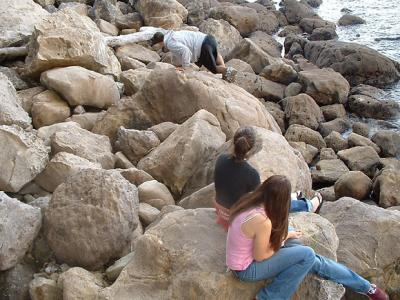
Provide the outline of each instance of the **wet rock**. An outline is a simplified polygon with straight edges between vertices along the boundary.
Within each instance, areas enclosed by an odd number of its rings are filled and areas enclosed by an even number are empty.
[[[320,134],[324,137],[328,136],[331,132],[335,131],[340,133],[344,133],[346,131],[351,128],[351,123],[349,119],[345,118],[338,118],[331,121],[323,123],[320,124],[319,128]]]
[[[372,189],[372,180],[361,171],[350,171],[340,176],[340,178],[336,181],[334,186],[335,194],[336,199],[339,199],[343,197],[350,197],[355,199],[362,200],[367,199]]]
[[[351,133],[348,138],[348,142],[350,149],[351,147],[362,146],[371,146],[379,155],[381,151],[379,147],[373,142],[369,139],[355,133]]]
[[[304,142],[313,146],[319,149],[326,147],[326,144],[323,138],[320,134],[320,133],[309,128],[305,126],[296,124],[292,124],[294,125],[289,126],[285,134],[285,138],[289,141],[298,142]]]
[[[299,23],[302,19],[307,18],[319,18],[317,14],[313,11],[311,7],[306,4],[299,2],[295,0],[285,0],[281,2],[283,6],[281,9],[284,13],[286,17],[289,24],[294,24]]]
[[[302,89],[302,85],[300,83],[294,82],[292,83],[291,83],[286,87],[284,92],[284,96],[287,97],[295,96],[301,93]]]
[[[246,62],[239,59],[231,59],[225,64],[228,68],[229,66],[234,68],[240,72],[253,73],[254,75],[254,72],[251,66],[251,65]]]
[[[297,80],[297,73],[290,65],[284,64],[273,64],[275,65],[270,65],[265,67],[261,72],[260,75],[269,80],[287,85]]]
[[[360,17],[354,15],[346,14],[339,19],[338,24],[342,26],[354,25],[359,24],[364,24],[366,23],[365,20]]]
[[[326,121],[330,121],[339,118],[345,118],[347,114],[344,106],[342,105],[344,104],[331,104],[333,105],[322,106],[321,109],[323,114]]]
[[[316,170],[312,170],[311,172],[313,183],[314,184],[332,185],[344,174],[348,172],[349,170],[345,164],[339,159],[331,159],[327,160],[320,160],[316,165]]]
[[[322,148],[320,151],[320,160],[326,160],[333,159],[337,159],[337,156],[335,152],[332,148]]]
[[[116,51],[116,56],[120,59],[124,57],[128,57],[134,59],[135,59],[146,64],[150,63],[151,62],[156,62],[160,61],[160,57],[156,52],[138,44],[133,43],[131,44],[125,45],[117,48]]]
[[[290,146],[294,148],[295,150],[299,151],[306,162],[307,164],[311,164],[311,163],[317,155],[319,151],[318,150],[317,148],[311,145],[307,144],[303,142],[289,142]]]
[[[51,202],[45,214],[45,226],[47,239],[58,260],[73,265],[83,266],[90,269],[96,269],[113,259],[121,257],[123,251],[130,241],[132,232],[138,225],[138,196],[136,187],[123,178],[118,172],[98,169],[85,169],[58,186],[53,195]],[[76,199],[81,199],[77,203]]]
[[[382,152],[381,155],[384,157],[399,157],[400,155],[400,134],[396,132],[388,130],[380,130],[372,136],[371,140],[377,145],[378,145]]]
[[[301,35],[303,32],[299,25],[288,25],[284,27],[278,34],[279,37],[285,37],[291,35]]]
[[[361,117],[379,119],[384,119],[393,118],[400,115],[400,104],[393,100],[379,100],[368,96],[362,95],[353,95],[349,97],[348,103],[350,111]]]
[[[167,187],[163,184],[155,180],[150,180],[152,181],[147,181],[143,183],[138,186],[139,196],[139,202],[144,203],[151,205],[151,206],[160,210],[165,206],[170,205],[175,205],[174,199]]]
[[[327,147],[331,148],[336,152],[346,149],[350,146],[348,146],[348,141],[342,137],[340,133],[335,131],[332,131],[329,135],[324,138],[324,139],[326,143]]]
[[[337,154],[346,164],[350,170],[355,171],[361,171],[372,177],[374,174],[379,163],[379,156],[373,148],[369,146],[358,146],[348,149],[339,151]]]
[[[379,204],[379,206],[386,208],[393,206],[397,206],[400,205],[400,169],[386,168],[385,167],[375,179],[373,185],[373,194],[375,199]]]
[[[309,38],[310,41],[333,40],[339,39],[338,38],[338,36],[336,32],[334,27],[330,26],[324,26],[326,27],[317,28],[313,30]]]
[[[270,101],[266,101],[264,104],[264,105],[269,113],[272,115],[279,126],[283,134],[286,130],[285,118],[285,114],[282,110],[280,105],[276,103]]]
[[[353,133],[355,133],[368,138],[369,136],[369,128],[368,124],[367,124],[360,122],[355,122],[352,127]]]

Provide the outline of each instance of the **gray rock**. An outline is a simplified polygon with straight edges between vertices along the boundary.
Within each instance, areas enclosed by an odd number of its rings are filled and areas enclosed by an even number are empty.
[[[349,97],[349,107],[350,111],[361,117],[379,119],[386,119],[393,118],[400,115],[400,104],[393,100],[378,100],[378,99],[363,95],[353,95]]]
[[[174,199],[167,187],[163,184],[155,180],[150,180],[152,181],[147,181],[143,183],[138,186],[139,196],[139,200],[141,203],[145,203],[150,205],[156,208],[156,209],[161,210],[164,206],[169,205],[175,205]]]
[[[270,101],[266,101],[264,104],[264,105],[268,112],[272,115],[279,126],[283,134],[286,130],[285,114],[282,110],[280,105],[277,103],[272,102]]]
[[[322,148],[320,151],[320,160],[326,160],[333,159],[337,159],[337,156],[335,152],[332,148]]]
[[[370,193],[372,190],[372,180],[361,171],[350,171],[340,176],[340,178],[336,181],[334,186],[335,194],[336,199],[339,199],[343,197],[349,197],[360,200],[364,200],[368,198]]]
[[[287,85],[297,80],[298,75],[297,74],[297,73],[290,65],[286,64],[275,64],[267,66],[261,71],[260,75],[269,80]]]
[[[328,136],[331,132],[336,132],[343,133],[349,129],[351,128],[351,123],[349,119],[345,118],[338,118],[328,122],[322,123],[320,124],[319,128],[320,134],[324,137]]]
[[[140,203],[139,206],[139,216],[140,220],[145,227],[146,227],[152,223],[154,221],[155,221],[160,212],[161,211],[147,203]]]
[[[382,156],[387,157],[399,157],[400,155],[400,134],[396,132],[388,130],[381,130],[374,134],[371,139],[373,142],[379,146],[382,152]]]
[[[346,164],[352,171],[361,171],[372,177],[374,174],[379,163],[379,156],[373,148],[369,146],[359,146],[348,149],[339,151],[337,154]]]
[[[284,96],[287,97],[295,96],[301,93],[302,89],[302,85],[300,83],[294,82],[292,83],[291,83],[286,87],[284,92]]]
[[[107,268],[106,273],[107,278],[111,281],[115,281],[125,266],[129,264],[129,263],[132,259],[134,255],[134,252],[132,252],[114,262],[114,264]]]
[[[320,133],[302,125],[292,124],[287,130],[285,134],[285,138],[289,141],[298,142],[304,142],[313,146],[319,149],[326,147],[326,144],[323,138],[320,134]]]
[[[339,132],[333,131],[329,134],[329,135],[324,138],[325,143],[326,141],[326,146],[333,149],[336,152],[349,148],[347,139],[344,139]]]
[[[347,114],[345,108],[343,104],[333,104],[331,105],[322,106],[321,108],[322,112],[326,121],[330,121],[339,118],[345,118]]]
[[[303,142],[289,142],[289,143],[295,150],[299,151],[306,162],[307,164],[311,164],[314,159],[317,155],[319,151],[317,148],[311,145],[307,144]]]
[[[352,127],[353,133],[355,133],[357,134],[368,138],[369,136],[369,128],[368,124],[367,124],[360,122],[355,122]]]
[[[309,40],[314,41],[336,40],[338,39],[338,36],[336,32],[334,27],[330,26],[324,26],[326,27],[317,28],[313,30],[311,36],[310,34]]]
[[[1,73],[6,76],[13,86],[17,91],[20,90],[28,89],[29,87],[28,83],[27,83],[23,80],[22,80],[20,76],[15,69],[0,66],[0,73]]]
[[[355,133],[351,133],[348,138],[348,142],[350,149],[351,147],[362,146],[371,146],[379,155],[381,151],[379,147],[373,142],[369,139]]]
[[[346,14],[339,19],[338,24],[342,26],[346,26],[360,24],[364,24],[366,23],[365,20],[360,17],[354,15]]]
[[[29,294],[32,300],[53,300],[62,299],[62,289],[58,286],[56,281],[54,280],[41,277],[35,277],[29,284]]]
[[[319,18],[317,14],[315,13],[311,7],[306,4],[299,2],[295,0],[284,0],[286,1],[282,1],[282,3],[283,7],[281,9],[284,13],[290,25],[291,24],[299,23],[302,19],[307,18]]]
[[[29,294],[29,284],[32,279],[34,274],[36,271],[35,266],[31,263],[21,263],[10,269],[6,271],[0,273],[0,298],[6,300],[25,300],[30,299]]]
[[[331,202],[336,200],[334,188],[334,186],[332,186],[323,188],[317,190],[317,192],[321,193],[322,197],[324,201],[328,201]]]
[[[374,180],[373,187],[373,192],[375,200],[379,203],[379,206],[386,208],[393,206],[397,206],[400,205],[400,170],[391,168],[384,168],[378,175]]]
[[[179,201],[178,205],[186,209],[205,208],[210,208],[214,207],[215,193],[215,188],[214,183],[212,183],[204,187],[188,196]]]
[[[313,183],[314,184],[332,185],[344,174],[348,172],[349,170],[345,164],[339,159],[330,159],[328,160],[323,160],[319,161],[316,165],[316,170],[312,170],[311,172]]]

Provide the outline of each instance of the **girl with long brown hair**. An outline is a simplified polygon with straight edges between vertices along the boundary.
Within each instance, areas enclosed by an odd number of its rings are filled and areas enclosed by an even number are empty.
[[[241,281],[257,281],[269,278],[274,278],[273,282],[261,289],[257,294],[256,299],[261,300],[286,300],[290,299],[306,275],[312,273],[322,278],[331,280],[375,300],[387,300],[388,297],[385,292],[369,282],[345,266],[315,253],[312,248],[306,246],[293,244],[289,246],[284,246],[284,241],[289,238],[301,236],[301,232],[288,232],[288,221],[291,187],[290,181],[284,176],[274,175],[261,184],[254,192],[246,195],[233,205],[230,212],[230,223],[227,237],[226,256],[226,264]]]

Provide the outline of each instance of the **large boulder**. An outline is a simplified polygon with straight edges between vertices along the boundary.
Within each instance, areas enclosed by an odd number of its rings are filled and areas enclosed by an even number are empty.
[[[318,28],[330,27],[334,29],[336,28],[335,24],[329,21],[317,18],[303,18],[299,23],[300,28],[305,32],[309,34],[312,34],[313,31]]]
[[[127,70],[121,73],[121,81],[124,85],[125,90],[124,93],[129,96],[133,95],[141,89],[152,70],[147,68],[138,68],[140,69],[128,70]]]
[[[362,146],[371,146],[379,155],[381,151],[379,147],[373,142],[368,138],[360,135],[353,132],[348,137],[348,144],[351,149],[351,147]]]
[[[161,27],[165,29],[174,29],[180,28],[183,23],[185,23],[188,15],[188,12],[186,8],[176,0],[139,0],[136,4],[136,9],[142,16],[144,20],[145,25],[150,26],[157,27]]]
[[[256,98],[234,84],[229,84],[206,72],[180,72],[172,70],[153,70],[139,92],[132,98],[128,98],[115,107],[111,107],[101,121],[97,123],[93,129],[94,132],[105,134],[113,138],[121,125],[127,128],[146,129],[153,125],[168,121],[175,123],[182,123],[200,109],[205,109],[216,116],[223,131],[229,139],[240,126],[251,125],[262,127],[280,133],[279,127],[273,118],[266,110],[262,103]]]
[[[299,151],[302,156],[307,164],[311,164],[314,159],[317,155],[319,151],[317,148],[311,145],[307,144],[303,142],[289,142],[290,146],[297,151]]]
[[[133,230],[138,226],[138,197],[137,188],[126,180],[118,172],[99,169],[85,169],[70,178],[65,182],[58,186],[53,195],[45,214],[45,227],[47,239],[58,260],[68,264],[81,266],[91,269],[95,269],[107,263],[111,260],[123,256],[125,248],[130,242]]]
[[[354,15],[346,14],[339,19],[338,24],[342,26],[346,26],[360,24],[365,24],[366,22],[365,20],[360,17]]]
[[[23,203],[13,198],[8,197],[4,192],[0,192],[0,231],[2,247],[0,247],[0,271],[4,271],[13,267],[20,262],[38,234],[41,226],[42,220],[40,209],[31,206]]]
[[[58,287],[57,283],[55,280],[49,279],[42,277],[35,277],[29,284],[29,293],[32,300],[51,300],[62,299],[62,289]]]
[[[32,0],[3,0],[0,12],[0,48],[25,44],[34,30],[34,26],[44,18],[49,15],[49,13]]]
[[[202,21],[208,17],[209,11],[211,7],[218,6],[219,2],[216,0],[176,0],[180,3],[188,10],[188,14],[187,21],[188,25],[190,25],[199,26]]]
[[[314,184],[319,185],[331,185],[335,183],[341,176],[349,171],[348,167],[339,159],[329,159],[325,160],[320,160],[316,165],[316,169],[311,171],[312,179]]]
[[[50,150],[37,135],[34,131],[28,132],[16,126],[4,126],[0,126],[0,143],[2,146],[2,152],[0,156],[0,164],[1,168],[0,177],[0,190],[8,192],[17,192],[25,185],[37,176],[46,166],[49,159],[48,154]]]
[[[376,200],[381,207],[387,208],[392,206],[396,206],[400,205],[400,189],[399,191],[400,183],[400,169],[384,168],[380,173],[375,179],[373,185],[373,193]]]
[[[61,130],[52,135],[51,142],[52,153],[55,154],[61,152],[67,152],[87,159],[92,162],[101,164],[102,167],[106,169],[113,169],[115,161],[110,141],[108,137],[96,134],[76,126],[71,128],[68,130]]]
[[[118,88],[115,82],[107,76],[95,72],[79,66],[72,66],[70,67],[53,69],[41,74],[41,83],[51,89],[57,92],[72,106],[82,105],[100,108],[107,108],[112,105],[117,103],[120,97]]]
[[[373,148],[369,146],[359,146],[348,149],[339,151],[337,154],[346,164],[350,170],[355,171],[361,171],[365,173],[371,177],[373,176],[379,164],[379,156]]]
[[[27,112],[23,108],[22,104],[17,95],[15,88],[6,76],[0,73],[0,125],[12,125],[14,124],[25,128],[31,125],[31,120]]]
[[[298,76],[296,71],[290,65],[281,63],[283,64],[276,64],[270,65],[265,67],[260,74],[260,75],[269,80],[287,85],[295,81],[296,81]]]
[[[379,100],[375,98],[365,95],[351,95],[348,100],[349,108],[350,111],[361,117],[367,118],[384,119],[394,118],[400,115],[400,104],[393,100]]]
[[[317,148],[318,149],[325,148],[326,144],[323,138],[320,133],[309,128],[305,126],[296,124],[292,124],[294,125],[289,126],[285,134],[285,138],[289,141],[294,142],[304,142],[313,146]]]
[[[315,18],[319,19],[318,15],[313,11],[312,6],[311,8],[308,4],[295,0],[285,0],[281,2],[282,7],[281,10],[284,13],[289,24],[294,24],[299,23],[302,19],[307,18]]]
[[[143,46],[138,44],[132,43],[133,44],[129,44],[121,46],[116,49],[116,55],[120,61],[123,57],[126,57],[137,60],[144,63],[145,64],[147,64],[151,62],[159,62],[161,59],[157,52],[151,50]]]
[[[139,197],[139,201],[150,205],[160,210],[165,206],[170,205],[175,205],[174,199],[167,187],[163,184],[155,180],[150,180],[152,181],[147,181],[143,183],[138,186]]]
[[[337,132],[342,134],[346,132],[347,130],[351,128],[351,121],[346,117],[344,118],[339,118],[332,120],[328,122],[321,123],[318,129],[322,136],[324,137],[328,136],[331,132]]]
[[[207,34],[213,35],[218,43],[218,52],[223,56],[221,57],[226,57],[239,43],[242,39],[241,35],[237,29],[224,20],[217,20],[210,18],[203,21],[199,26],[199,30]]]
[[[43,21],[36,25],[29,44],[28,55],[26,59],[25,74],[33,76],[39,76],[41,72],[54,68],[78,65],[91,70],[104,74],[109,74],[118,76],[121,71],[120,65],[112,50],[107,45],[102,34],[96,25],[89,17],[83,16],[70,9],[63,9],[45,18]]]
[[[395,295],[399,295],[400,289],[400,279],[398,272],[400,253],[400,237],[398,233],[400,229],[400,215],[399,213],[372,206],[351,198],[343,198],[335,202],[325,203],[321,210],[321,215],[333,223],[340,241],[337,255],[338,261],[343,263],[359,274],[387,290],[391,299],[396,299]]]
[[[399,157],[400,155],[400,134],[397,132],[389,130],[381,130],[377,132],[371,138],[374,143],[379,146],[382,152],[382,156],[385,157]]]
[[[311,96],[318,104],[323,105],[327,105],[337,103],[345,103],[350,89],[350,86],[346,79],[339,73],[329,68],[324,69],[316,69],[299,72],[299,79],[300,83],[304,86],[305,93]]]
[[[322,112],[326,121],[330,121],[335,119],[338,118],[342,118],[346,117],[347,113],[343,104],[331,104],[333,105],[329,105],[323,106],[321,108]]]
[[[360,200],[364,200],[368,198],[370,193],[372,189],[372,180],[361,171],[351,171],[344,174],[338,179],[334,185],[335,196],[337,200],[338,199],[344,197],[349,197]]]
[[[141,159],[137,168],[142,169],[159,181],[167,185],[174,194],[181,194],[187,182],[197,168],[201,166],[208,158],[212,154],[225,142],[225,136],[216,117],[204,110],[200,110],[184,123],[177,128],[169,137],[148,155]]]
[[[117,280],[111,287],[104,289],[100,292],[100,297],[123,300],[128,299],[175,299],[179,300],[196,298],[213,300],[220,299],[251,299],[266,282],[245,283],[236,279],[231,272],[226,272],[225,259],[225,244],[226,234],[223,229],[217,226],[215,222],[215,213],[213,209],[200,208],[192,210],[181,210],[168,213],[154,226],[147,230],[144,236],[138,241],[133,258],[121,273]],[[315,215],[309,223],[308,215],[298,214],[292,220],[293,224],[302,228],[310,238],[303,241],[313,247],[316,251],[335,259],[335,254],[338,241],[332,225],[321,217]],[[309,276],[295,294],[296,299],[305,299],[304,295],[308,295],[307,299],[313,300],[320,299],[332,299],[339,300],[344,292],[343,288],[328,282]]]
[[[316,41],[307,43],[304,47],[304,56],[321,68],[330,67],[344,76],[352,86],[362,83],[380,87],[387,85],[396,81],[400,78],[400,73],[397,66],[391,59],[368,47],[354,43],[335,41]]]
[[[265,52],[271,56],[274,57],[280,58],[282,53],[282,45],[270,35],[262,31],[254,31],[249,37],[249,39],[255,43],[257,45]]]
[[[278,124],[283,134],[286,130],[285,114],[280,105],[280,104],[271,101],[267,101],[263,103],[268,112],[273,116],[275,120]]]
[[[349,148],[347,139],[343,138],[339,132],[333,131],[329,134],[329,135],[324,138],[325,143],[326,141],[326,146],[333,149],[336,152]]]

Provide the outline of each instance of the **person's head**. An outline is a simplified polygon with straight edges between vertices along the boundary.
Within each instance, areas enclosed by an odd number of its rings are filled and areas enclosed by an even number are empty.
[[[157,44],[165,42],[164,41],[164,34],[161,32],[156,32],[153,36],[150,41],[150,45],[153,46]]]
[[[245,158],[247,154],[253,147],[255,143],[256,137],[256,136],[255,132],[253,128],[248,126],[243,126],[245,127],[241,127],[235,132],[233,140],[234,148],[234,156],[237,161],[243,161]]]
[[[258,206],[263,206],[268,217],[271,221],[272,225],[272,230],[270,240],[271,246],[276,252],[281,246],[282,241],[286,238],[288,231],[288,220],[290,204],[291,184],[286,176],[278,175],[273,175],[266,180],[253,192],[245,195],[236,203],[230,208],[230,223],[240,213],[251,207]]]

